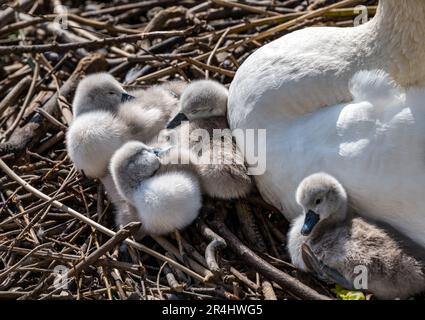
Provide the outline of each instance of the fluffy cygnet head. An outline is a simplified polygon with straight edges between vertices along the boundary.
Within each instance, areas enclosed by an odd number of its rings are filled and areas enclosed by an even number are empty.
[[[173,120],[170,121],[167,127],[169,129],[177,127],[182,121],[200,119],[226,115],[227,106],[228,90],[225,86],[215,81],[207,80],[200,80],[191,83],[184,91],[180,99],[180,110]]]
[[[187,226],[198,216],[202,198],[198,178],[191,173],[178,171],[155,174],[160,167],[160,161],[163,154],[168,150],[152,148],[140,142],[131,141],[125,144],[112,157],[110,166],[113,179],[121,196],[129,201],[134,207],[143,225],[144,231],[150,234],[165,234]]]
[[[84,113],[97,110],[102,110],[115,113],[119,105],[122,103],[132,99],[133,97],[127,93],[118,81],[111,75],[107,73],[96,73],[88,76],[80,82],[77,88],[73,104],[73,108],[74,116],[76,117]]]
[[[135,141],[130,141],[125,144],[114,153],[110,162],[110,171],[120,193],[126,198],[139,186],[140,182],[154,175],[161,165],[160,157],[167,150],[158,149],[150,147],[141,142]]]
[[[307,177],[300,184],[296,192],[296,199],[298,203],[303,209],[305,216],[304,224],[301,231],[302,235],[308,236],[318,224],[327,221],[339,221],[345,219],[347,212],[347,195],[345,190],[341,184],[333,177],[325,173],[318,173]]]

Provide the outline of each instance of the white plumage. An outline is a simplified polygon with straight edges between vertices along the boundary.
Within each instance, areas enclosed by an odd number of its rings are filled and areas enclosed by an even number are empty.
[[[126,124],[118,115],[119,107],[123,100],[128,95],[117,80],[107,73],[97,73],[88,76],[80,82],[77,88],[73,103],[73,109],[74,119],[66,135],[66,142],[69,155],[77,169],[84,171],[86,175],[91,177],[100,178],[107,174],[107,170],[110,158],[115,150],[121,146],[130,136],[130,128]]]
[[[228,89],[218,82],[210,80],[199,80],[193,82],[184,90],[180,100],[180,112],[185,114],[189,120],[217,117],[225,117],[227,111]]]
[[[400,104],[401,99],[403,98],[401,90],[398,84],[384,71],[378,69],[376,70],[362,70],[356,73],[350,81],[349,88],[351,94],[355,102],[368,101],[377,107],[382,107],[386,108],[391,107],[391,104]]]
[[[71,160],[79,170],[83,170],[89,177],[100,178],[107,174],[108,166],[112,153],[120,147],[125,142],[133,139],[147,141],[153,138],[164,127],[178,107],[178,99],[174,96],[181,93],[186,84],[181,82],[171,82],[167,84],[133,92],[129,95],[122,87],[120,83],[110,75],[106,73],[97,73],[88,76],[79,83],[73,103],[73,110],[75,118],[67,133],[67,145]],[[128,101],[129,97],[133,100]]]
[[[88,76],[79,82],[73,101],[73,113],[75,117],[87,112],[90,112],[94,110],[101,110],[115,113],[118,109],[119,104],[123,101],[123,96],[126,92],[118,81],[111,75],[107,73],[96,73]]]
[[[375,87],[373,91],[374,98],[380,90],[383,98],[387,95],[387,109],[385,99],[374,104],[370,101],[361,101],[359,97],[354,97],[354,103],[342,104],[322,109],[299,119],[286,128],[274,126],[269,129],[267,145],[268,149],[267,169],[273,177],[271,186],[277,195],[278,203],[285,206],[284,213],[292,219],[297,215],[297,204],[291,196],[299,182],[306,176],[318,171],[327,171],[343,183],[350,196],[351,205],[365,216],[388,223],[418,243],[425,245],[425,227],[423,190],[425,190],[425,125],[425,114],[421,100],[425,97],[425,92],[399,90],[394,92],[394,87],[384,85]],[[388,77],[384,73],[362,73],[367,77],[379,77],[375,84],[380,84],[382,79]],[[277,144],[273,137],[279,132],[285,139]],[[277,180],[276,176],[284,174],[284,179]],[[361,91],[360,83],[366,83],[361,81],[357,85]]]
[[[117,225],[124,225],[132,221],[137,221],[135,209],[120,194],[109,172],[110,160],[115,151],[128,141],[133,139],[150,140],[166,125],[173,113],[177,112],[178,100],[176,96],[181,94],[186,85],[182,82],[172,82],[142,90],[134,91],[130,95],[122,88],[121,84],[110,75],[105,73],[97,73],[86,77],[78,85],[73,103],[73,110],[75,118],[67,132],[66,139],[68,153],[76,168],[83,171],[87,176],[100,179],[116,209],[116,219]],[[138,237],[143,234],[139,233]]]
[[[79,116],[78,120],[74,121],[67,132],[67,143],[68,153],[76,168],[83,170],[86,175],[92,177],[103,177],[106,173],[109,162],[112,155],[128,138],[129,133],[126,125],[111,113],[103,111],[92,111]]]
[[[177,229],[183,229],[193,222],[198,215],[201,205],[201,196],[199,183],[196,177],[186,172],[170,172],[161,174],[141,182],[139,186],[132,194],[132,202],[143,224],[144,229],[153,234],[165,234],[173,231]]]
[[[120,195],[135,208],[136,214],[118,212],[118,219],[123,224],[133,221],[141,220],[143,230],[150,234],[163,234],[171,232],[177,229],[182,229],[190,224],[197,217],[201,207],[202,199],[198,178],[190,172],[182,171],[157,172],[161,166],[159,151],[147,146],[140,142],[132,141],[122,146],[113,156],[111,160],[110,169],[114,182]]]
[[[425,29],[425,2],[421,0],[381,0],[376,17],[366,24],[352,28],[309,28],[291,33],[260,48],[245,61],[237,72],[229,91],[228,114],[231,128],[253,129],[262,128],[267,129],[267,169],[264,175],[256,176],[257,186],[264,198],[280,209],[289,220],[297,215],[297,206],[292,196],[296,187],[303,177],[318,171],[326,171],[337,177],[350,193],[352,204],[369,217],[389,223],[408,236],[425,246],[425,199],[422,194],[425,189],[425,113],[417,97],[422,94],[409,91],[405,92],[393,84],[393,80],[403,87],[408,88],[425,84],[425,42],[420,31]],[[349,82],[357,72],[365,69],[381,69],[385,71],[359,73],[352,81],[350,93]]]

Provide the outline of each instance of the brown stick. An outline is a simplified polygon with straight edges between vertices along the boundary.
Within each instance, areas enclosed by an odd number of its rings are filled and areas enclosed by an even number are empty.
[[[69,278],[83,270],[87,266],[94,264],[97,260],[109,251],[124,240],[133,235],[140,229],[141,223],[139,222],[132,222],[125,226],[121,229],[112,237],[105,243],[92,253],[86,258],[80,262],[74,267],[66,274],[64,276],[65,278]]]
[[[44,250],[38,250],[41,248],[38,248],[37,251],[33,251],[31,255],[35,257],[39,257],[39,258],[56,260],[73,262],[78,261],[80,257],[79,257],[75,255],[64,254],[52,252],[48,252]],[[31,252],[31,250],[26,248],[15,247],[11,247],[4,245],[0,245],[0,251],[6,251],[4,252],[10,251],[16,253],[20,255],[26,255]]]
[[[167,20],[180,16],[184,16],[187,10],[183,7],[177,7],[173,6],[162,10],[152,18],[146,27],[145,26],[144,32],[150,32],[160,30],[161,27],[163,27]]]
[[[0,144],[0,156],[9,153],[14,153],[16,157],[23,151],[38,142],[39,139],[44,135],[48,128],[45,124],[45,119],[42,115],[37,113],[32,118],[26,125],[21,128],[16,129],[13,134],[6,143]],[[102,55],[93,55],[86,58],[82,59],[71,76],[60,89],[58,93],[54,94],[43,107],[43,110],[54,116],[58,110],[57,105],[58,96],[69,97],[76,87],[78,82],[85,72],[90,69],[99,70],[99,65],[105,62]]]
[[[154,7],[159,6],[163,6],[174,3],[176,0],[154,0],[148,1],[139,1],[135,3],[126,4],[118,6],[115,6],[103,9],[90,11],[86,12],[82,14],[83,17],[103,15],[106,14],[115,14],[119,12],[126,11],[134,9],[147,10]]]
[[[230,30],[228,27],[219,39],[211,52],[210,56],[208,58],[206,63],[208,66],[211,65],[213,59],[219,47],[223,41],[225,37],[226,37]],[[209,71],[207,68],[205,75],[205,79],[208,80],[209,78]]]
[[[9,7],[0,12],[0,28],[6,25],[11,22],[14,18],[15,14],[15,8],[11,7]],[[24,0],[17,3],[19,3],[16,9],[25,10],[26,10],[30,8],[34,0]]]
[[[241,230],[243,234],[248,241],[249,244],[253,245],[256,250],[263,252],[267,250],[267,248],[262,235],[259,230],[258,225],[255,220],[252,209],[246,202],[242,201],[238,201],[236,204],[236,214],[238,218],[240,224]]]
[[[8,107],[12,105],[24,90],[29,86],[31,82],[31,78],[29,76],[25,77],[19,82],[15,86],[0,103],[0,116],[4,110]]]
[[[229,70],[214,66],[205,64],[201,62],[191,58],[181,58],[181,60],[185,60],[186,61],[190,64],[192,64],[202,69],[208,70],[212,72],[216,72],[232,78],[235,76],[235,72],[230,70]]]
[[[258,256],[238,239],[227,227],[222,221],[215,220],[210,223],[225,240],[230,248],[244,259],[244,261],[264,276],[269,279],[275,282],[299,298],[311,300],[329,300],[330,298],[320,294],[314,290],[308,287],[296,279],[283,272],[267,263],[267,262]]]
[[[234,1],[218,0],[210,0],[213,2],[219,5],[230,7],[234,7],[242,9],[242,10],[254,13],[260,14],[264,14],[270,16],[275,16],[280,14],[278,13],[258,8],[244,4],[239,3]]]
[[[207,246],[205,250],[205,259],[210,270],[215,274],[219,274],[221,271],[216,259],[216,255],[217,251],[227,246],[225,240],[210,229],[204,222],[199,223],[199,228],[203,236],[211,242]]]
[[[20,266],[30,257],[36,252],[46,247],[51,246],[51,244],[50,243],[46,243],[38,246],[30,251],[18,262],[14,265],[8,268],[0,274],[0,283],[12,272],[18,268]]]
[[[36,45],[22,45],[4,46],[0,46],[0,55],[30,53],[41,53],[51,51],[58,53],[68,52],[74,50],[81,49],[92,50],[102,48],[109,45],[115,45],[127,42],[128,43],[134,42],[145,39],[160,37],[167,38],[177,36],[188,36],[193,29],[192,27],[183,31],[159,31],[146,33],[142,33],[135,35],[127,35],[115,37],[110,37],[102,39],[82,42],[76,42],[59,44],[59,43]]]
[[[269,281],[263,281],[262,286],[262,290],[265,300],[277,300],[277,298],[272,285]]]
[[[332,5],[309,12],[297,18],[290,21],[269,29],[266,31],[259,34],[251,39],[251,41],[255,41],[264,39],[269,37],[277,33],[288,29],[293,26],[297,25],[297,24],[309,19],[315,18],[333,9],[339,8],[343,6],[347,6],[357,2],[360,0],[343,0]]]
[[[109,236],[114,236],[115,232],[109,229],[78,212],[58,201],[53,199],[42,192],[33,187],[27,182],[20,177],[0,158],[0,168],[10,177],[27,190],[39,198],[51,202],[53,206],[67,213],[81,221],[89,225],[99,231]],[[195,279],[201,282],[205,282],[205,278],[193,271],[180,264],[145,246],[132,240],[126,239],[125,242],[126,244],[155,257],[162,261],[165,261],[178,268]]]

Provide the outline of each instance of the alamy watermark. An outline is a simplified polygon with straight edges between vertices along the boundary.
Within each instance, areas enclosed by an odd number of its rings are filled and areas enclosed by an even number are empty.
[[[358,26],[364,24],[369,21],[369,17],[368,10],[367,6],[363,5],[359,5],[354,8],[354,13],[358,15],[354,18],[354,26]]]
[[[362,265],[358,265],[354,267],[354,274],[357,274],[354,278],[353,283],[354,289],[359,290],[368,290],[368,269],[366,266]]]
[[[56,290],[57,289],[67,290],[69,282],[68,277],[69,268],[63,265],[57,265],[53,270],[55,277],[53,284]]]
[[[237,129],[233,130],[227,129],[213,129],[212,134],[207,130],[199,128],[190,131],[189,125],[181,125],[179,130],[162,130],[158,136],[158,144],[162,145],[167,144],[176,149],[180,157],[176,157],[162,160],[164,164],[193,164],[200,165],[204,164],[219,165],[228,165],[235,164],[242,165],[246,164],[248,168],[248,175],[262,175],[266,170],[266,129]]]
[[[58,14],[57,15],[53,22],[55,26],[56,29],[67,30],[69,25],[68,16],[68,12],[69,12],[67,7],[62,5],[56,5],[54,8],[54,13]]]

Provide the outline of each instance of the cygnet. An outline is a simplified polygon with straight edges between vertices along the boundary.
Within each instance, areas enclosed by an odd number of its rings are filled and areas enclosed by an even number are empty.
[[[210,196],[225,199],[239,198],[247,195],[251,189],[251,180],[244,162],[244,157],[233,140],[232,135],[228,127],[226,116],[228,89],[217,82],[209,80],[192,81],[184,91],[180,99],[180,111],[168,124],[167,129],[176,129],[182,132],[188,132],[191,138],[189,145],[193,154],[198,156],[197,160],[204,160],[192,162],[195,171],[200,178],[204,193]],[[208,133],[209,139],[205,139],[194,136],[199,133],[199,129],[203,129]],[[216,135],[217,128],[224,134]]]
[[[169,233],[177,229],[182,229],[191,224],[198,215],[202,202],[202,197],[198,178],[193,174],[187,171],[173,171],[159,172],[161,165],[160,158],[166,151],[149,147],[141,142],[131,141],[122,146],[112,157],[110,167],[112,177],[120,195],[130,203],[136,210],[137,215],[123,213],[119,219],[123,225],[131,221],[141,221],[143,230],[147,233],[156,235]]]
[[[344,286],[350,286],[356,289],[365,289],[373,293],[377,298],[384,299],[406,298],[425,290],[424,257],[421,248],[399,234],[389,227],[376,224],[365,220],[349,210],[346,191],[340,183],[333,177],[324,173],[318,173],[305,178],[300,184],[296,192],[296,201],[303,209],[303,214],[294,220],[288,236],[288,248],[293,264],[301,270],[315,272],[324,277]],[[360,272],[365,272],[367,287],[355,288],[356,280]],[[309,263],[309,253],[319,264]]]

